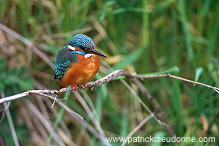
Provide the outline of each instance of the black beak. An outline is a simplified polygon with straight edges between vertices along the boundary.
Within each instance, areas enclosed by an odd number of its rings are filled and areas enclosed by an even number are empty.
[[[90,52],[98,55],[106,58],[108,57],[98,51],[94,49],[93,49],[88,52]]]

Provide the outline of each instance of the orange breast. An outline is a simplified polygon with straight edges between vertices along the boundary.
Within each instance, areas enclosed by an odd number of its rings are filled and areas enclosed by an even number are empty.
[[[78,55],[78,62],[76,63],[72,63],[70,67],[66,72],[64,76],[61,78],[60,83],[61,87],[64,87],[75,84],[75,85],[79,85],[84,84],[93,79],[99,69],[100,65],[100,60],[98,56],[93,54],[93,56],[90,56],[86,58],[86,56],[82,55]]]

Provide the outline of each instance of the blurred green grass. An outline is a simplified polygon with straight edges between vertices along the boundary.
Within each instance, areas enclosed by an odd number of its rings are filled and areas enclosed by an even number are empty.
[[[87,34],[93,38],[97,49],[108,54],[109,59],[105,60],[114,70],[119,69],[123,69],[140,74],[151,73],[158,73],[175,66],[179,67],[179,71],[176,75],[201,82],[218,87],[218,69],[219,65],[218,61],[219,55],[217,48],[218,44],[219,22],[219,1],[215,0],[185,1],[168,0],[164,1],[158,0],[139,1],[131,0],[128,1],[124,0],[117,1],[113,0],[104,1],[100,0],[94,1],[89,0],[79,1],[57,0],[37,1],[29,0],[25,1],[21,0],[0,0],[0,22],[26,38],[31,42],[51,60],[53,61],[57,51],[67,44],[74,34],[79,33]],[[210,89],[196,85],[195,87],[191,84],[167,78],[165,79],[148,79],[143,81],[144,85],[158,102],[166,115],[168,121],[175,131],[178,136],[188,136],[192,137],[209,136],[213,136],[217,138],[217,143],[197,143],[203,145],[218,145],[218,129],[219,121],[217,117],[213,124],[212,128],[207,132],[204,125],[210,123],[218,111],[219,100],[219,95]],[[33,51],[20,41],[0,30],[0,57],[2,62],[6,62],[6,66],[0,66],[1,71],[0,76],[1,80],[0,89],[7,96],[22,92],[28,89],[48,88],[49,89],[58,88],[58,83],[53,80],[53,69]],[[102,127],[106,132],[108,136],[125,136],[143,120],[148,114],[133,97],[130,92],[119,80],[116,80],[95,88],[92,92],[88,90],[82,95],[93,102],[96,113]],[[79,145],[84,140],[87,145],[102,145],[92,134],[88,133],[78,123],[67,118],[68,115],[61,113],[57,118],[49,114],[52,122],[59,122],[62,118],[69,130],[74,136],[73,141]],[[160,126],[157,122],[151,120],[139,131],[135,135],[155,135],[160,132],[165,135],[169,135],[164,126]],[[90,118],[71,93],[71,99],[68,100],[68,105],[83,116],[90,123]],[[29,124],[22,118],[21,101],[13,101],[20,103],[12,106],[11,110],[20,119],[22,124]],[[5,127],[0,132],[4,141],[8,136],[5,131],[9,132],[6,122],[6,118],[1,122],[0,127]],[[18,136],[30,132],[29,142],[34,139],[30,136],[32,131],[23,130],[16,126],[19,122],[14,121]],[[149,103],[130,82],[126,80],[149,108],[154,109]],[[95,79],[100,78],[108,74],[100,71]],[[9,146],[12,142],[12,137],[5,141]],[[23,141],[19,139],[22,144],[28,144],[28,140]],[[27,57],[31,58],[31,62],[26,60]],[[191,145],[186,143],[182,143],[182,145]],[[108,68],[104,63],[103,68]],[[198,71],[201,66],[202,72]],[[57,104],[55,109],[59,110]],[[25,100],[30,100],[30,98],[25,98]],[[108,73],[112,71],[108,69]],[[41,107],[37,103],[36,106]],[[81,135],[86,135],[86,138]],[[162,145],[169,145],[165,143]]]

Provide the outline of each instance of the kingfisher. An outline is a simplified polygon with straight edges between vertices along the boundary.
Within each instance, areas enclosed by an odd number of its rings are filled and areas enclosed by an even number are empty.
[[[58,79],[60,82],[60,88],[66,87],[72,85],[75,91],[77,89],[77,85],[83,85],[84,88],[86,88],[86,83],[94,78],[94,77],[98,71],[100,66],[100,56],[103,57],[108,58],[105,55],[96,50],[95,51],[94,43],[92,39],[86,35],[82,34],[77,34],[70,40],[69,44],[63,47],[57,54],[55,60],[55,75],[54,79]]]

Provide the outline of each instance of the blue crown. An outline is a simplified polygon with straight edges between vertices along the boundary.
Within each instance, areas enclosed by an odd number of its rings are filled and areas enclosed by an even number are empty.
[[[78,34],[74,36],[69,43],[70,46],[74,47],[78,47],[82,49],[87,48],[94,49],[94,43],[92,39],[86,35],[82,34]]]

